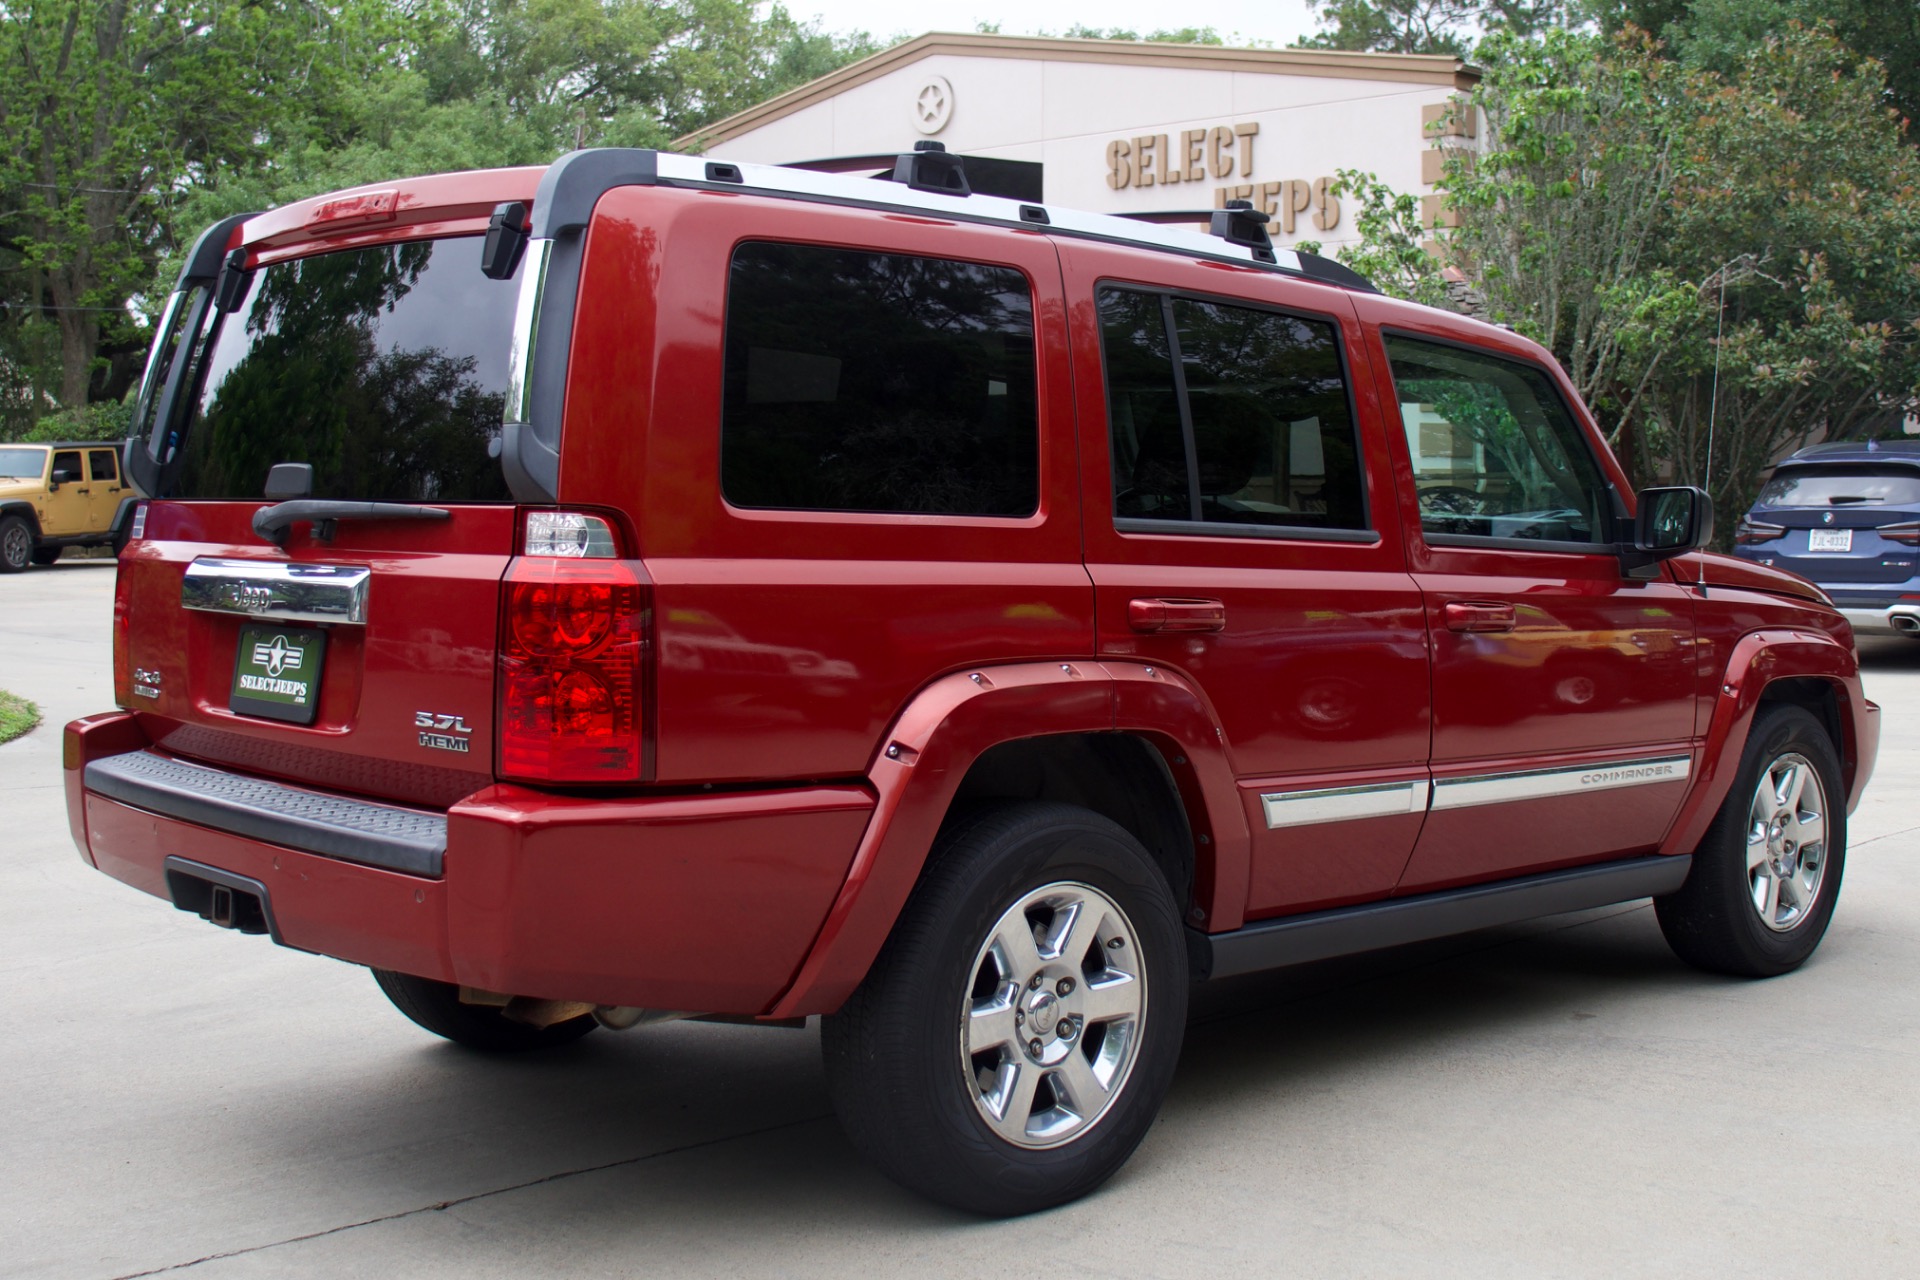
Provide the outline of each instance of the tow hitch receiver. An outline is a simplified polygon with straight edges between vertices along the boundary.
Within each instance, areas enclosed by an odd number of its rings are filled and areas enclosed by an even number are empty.
[[[278,943],[280,938],[274,925],[266,887],[258,881],[176,857],[168,857],[165,862],[165,875],[171,900],[177,909],[194,913],[220,927],[250,934],[268,934]]]

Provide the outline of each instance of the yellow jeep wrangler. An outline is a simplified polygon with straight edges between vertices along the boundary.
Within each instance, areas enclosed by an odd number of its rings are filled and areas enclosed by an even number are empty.
[[[114,545],[117,528],[136,494],[121,474],[118,446],[113,442],[69,443],[0,444],[0,573],[20,572],[30,564],[50,566],[67,546]]]

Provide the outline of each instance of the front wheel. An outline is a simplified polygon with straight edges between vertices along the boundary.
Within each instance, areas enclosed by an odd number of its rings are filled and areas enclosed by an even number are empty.
[[[1756,715],[1735,782],[1696,853],[1688,878],[1677,892],[1655,900],[1657,919],[1670,946],[1684,961],[1706,970],[1739,976],[1769,977],[1798,968],[1819,945],[1831,919],[1840,889],[1846,850],[1845,790],[1834,746],[1821,722],[1798,705],[1772,704]]]
[[[843,1008],[823,1022],[823,1047],[834,1106],[853,1143],[895,1179],[932,1198],[974,1212],[1002,1215],[1030,1212],[1083,1196],[1115,1172],[1144,1137],[1168,1089],[1183,1037],[1187,998],[1185,942],[1174,898],[1164,874],[1140,843],[1118,825],[1084,809],[1053,803],[1017,803],[988,809],[949,826],[930,855],[928,870],[868,977]]]
[[[16,573],[25,570],[32,561],[34,550],[34,538],[32,530],[24,519],[18,516],[7,516],[0,519],[0,573]]]

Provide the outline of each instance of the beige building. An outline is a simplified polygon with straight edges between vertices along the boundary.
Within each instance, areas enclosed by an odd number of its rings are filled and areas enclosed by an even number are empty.
[[[1230,198],[1247,198],[1270,216],[1276,244],[1318,239],[1331,250],[1359,239],[1350,206],[1327,190],[1340,168],[1372,172],[1396,190],[1425,197],[1428,216],[1441,212],[1432,195],[1443,146],[1473,145],[1449,105],[1478,79],[1473,68],[1453,57],[1257,49],[935,32],[906,42],[717,123],[682,142],[716,158],[857,172],[879,170],[885,158],[932,139],[955,153],[1012,163],[993,167],[1003,193],[1091,211],[1167,221],[1197,221]]]

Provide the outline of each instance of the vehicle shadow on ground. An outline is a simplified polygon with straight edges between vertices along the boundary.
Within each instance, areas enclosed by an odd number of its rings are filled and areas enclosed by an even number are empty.
[[[981,1220],[928,1203],[892,1184],[851,1150],[831,1118],[819,1061],[817,1033],[676,1023],[623,1034],[598,1033],[573,1047],[510,1059],[486,1059],[446,1046],[423,1046],[366,1075],[362,1092],[264,1126],[235,1125],[272,1149],[252,1153],[266,1161],[327,1159],[321,1152],[381,1150],[392,1158],[354,1176],[376,1178],[396,1210],[432,1199],[448,1182],[437,1162],[455,1148],[459,1161],[501,1171],[497,1181],[461,1193],[520,1189],[470,1203],[466,1211],[513,1219],[532,1211],[522,1197],[534,1197],[541,1215],[593,1213],[607,1237],[639,1240],[686,1229],[685,1217],[724,1218],[732,1232],[821,1229],[944,1230]],[[1685,968],[1667,952],[1645,903],[1236,980],[1197,991],[1187,1045],[1163,1123],[1115,1187],[1204,1158],[1208,1124],[1353,1075],[1358,1078],[1409,1053],[1471,1047],[1536,1028],[1541,1038],[1564,1034],[1568,1024],[1659,990],[1724,983]]]
[[[1863,670],[1870,673],[1874,671],[1920,671],[1920,641],[1898,637],[1863,637],[1858,640],[1858,649]]]

